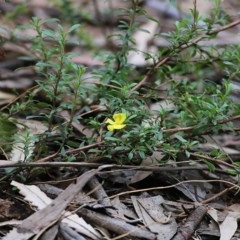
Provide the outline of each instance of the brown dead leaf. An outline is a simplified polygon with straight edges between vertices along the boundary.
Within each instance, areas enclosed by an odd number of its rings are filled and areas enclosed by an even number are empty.
[[[11,101],[12,100],[16,98],[18,96],[11,94],[1,91],[0,92],[0,100],[3,99]]]
[[[226,217],[220,226],[220,231],[221,235],[220,240],[231,240],[236,231],[238,227],[238,222],[240,218],[240,204],[234,204],[229,207],[230,210]]]
[[[71,201],[73,200],[77,193],[81,191],[81,190],[91,177],[92,177],[100,170],[92,170],[83,174],[77,179],[76,183],[73,183],[68,187],[50,204],[46,207],[41,210],[36,212],[24,220],[23,220],[22,224],[15,228],[4,237],[3,240],[11,240],[13,239],[24,240],[28,239],[38,233],[42,230],[50,226],[57,221],[61,216],[64,210]]]
[[[151,157],[148,157],[146,158],[142,161],[140,166],[153,166],[159,163],[158,162],[162,157],[162,153],[160,152],[154,152]],[[129,185],[139,182],[151,175],[153,173],[150,171],[136,171],[132,178],[131,177],[129,181],[127,181],[128,186]]]
[[[146,227],[148,227],[153,233],[157,233],[157,239],[160,240],[164,239],[165,240],[169,240],[173,237],[177,230],[177,223],[171,216],[169,212],[167,217],[165,214],[165,211],[161,204],[164,203],[164,200],[160,195],[158,196],[146,198],[138,198],[133,196],[131,197],[135,210],[138,215],[143,221]]]
[[[0,221],[2,217],[8,217],[12,215],[10,213],[9,215],[11,205],[14,203],[7,199],[0,199]]]

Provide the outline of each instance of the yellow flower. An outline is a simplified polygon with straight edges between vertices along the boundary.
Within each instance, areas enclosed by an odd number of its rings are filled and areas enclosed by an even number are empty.
[[[126,119],[126,114],[122,113],[117,113],[113,115],[113,117],[114,121],[110,119],[108,119],[107,118],[106,123],[110,124],[107,127],[109,131],[112,131],[116,129],[121,129],[125,127],[126,125],[127,124],[123,124]]]

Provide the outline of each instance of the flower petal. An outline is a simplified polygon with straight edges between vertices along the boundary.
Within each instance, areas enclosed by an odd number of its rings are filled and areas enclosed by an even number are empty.
[[[115,122],[108,118],[105,122],[106,123],[111,124],[115,124]]]
[[[115,124],[110,126],[113,126],[114,129],[121,129],[125,127],[127,125],[125,124]]]
[[[114,125],[108,125],[107,128],[109,131],[113,131],[114,129]]]
[[[113,118],[116,124],[121,124],[125,121],[127,116],[125,115],[127,114],[121,113],[117,113],[113,115]]]

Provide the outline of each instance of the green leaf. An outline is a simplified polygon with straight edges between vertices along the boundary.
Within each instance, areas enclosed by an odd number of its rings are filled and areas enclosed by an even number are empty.
[[[56,18],[48,18],[50,19],[46,19],[45,18],[44,23],[46,23],[59,22],[60,20]]]
[[[10,138],[15,134],[16,130],[16,125],[12,122],[7,119],[1,119],[0,117],[0,139],[5,139]]]
[[[187,140],[183,138],[183,137],[178,134],[176,134],[175,137],[176,138],[181,142],[183,143],[187,143]]]
[[[71,26],[69,30],[68,29],[68,33],[71,33],[81,26],[80,24],[76,24],[72,26]]]
[[[124,146],[118,146],[113,149],[116,151],[121,151],[129,149],[128,148]]]
[[[141,158],[141,159],[145,159],[146,157],[145,153],[143,151],[139,151],[138,153]]]
[[[42,30],[43,37],[48,37],[54,39],[56,38],[56,32],[53,31],[48,29],[43,29],[45,30]]]
[[[113,137],[107,137],[107,136],[103,139],[115,142],[117,141],[118,143],[120,140],[120,139]]]
[[[236,176],[237,175],[237,171],[233,169],[227,169],[226,172],[231,175]]]
[[[215,165],[210,162],[205,160],[206,161],[204,161],[206,165],[207,165],[210,172],[214,172],[216,168]]]
[[[129,160],[131,160],[132,159],[134,155],[133,152],[129,152],[128,155]]]

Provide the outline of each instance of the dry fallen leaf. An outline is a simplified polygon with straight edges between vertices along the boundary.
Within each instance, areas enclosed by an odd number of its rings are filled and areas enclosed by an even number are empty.
[[[161,152],[153,152],[152,156],[146,158],[142,161],[140,166],[156,166],[163,156]],[[136,171],[135,173],[130,179],[127,183],[128,185],[136,183],[143,180],[152,174],[152,172],[150,171]]]
[[[234,204],[229,207],[230,210],[226,217],[220,226],[220,231],[221,237],[220,235],[220,240],[231,240],[236,231],[238,227],[238,221],[240,218],[240,204]]]
[[[177,231],[177,224],[175,220],[171,217],[171,213],[170,212],[168,216],[165,215],[165,211],[161,204],[164,203],[164,199],[160,196],[151,197],[147,198],[139,198],[132,196],[132,200],[135,210],[138,215],[143,221],[146,227],[148,227],[153,233],[157,233],[157,239],[160,240],[164,239],[165,240],[169,240],[174,236]]]
[[[49,204],[44,207],[41,205],[45,202],[49,202],[44,194],[39,191],[40,195],[34,196],[32,195],[34,194],[33,189],[36,190],[36,186],[33,186],[29,189],[24,185],[13,181],[12,184],[17,187],[28,196],[25,197],[31,201],[36,201],[32,199],[37,199],[36,204],[40,204],[43,208],[33,214],[24,220],[20,225],[9,232],[2,240],[11,240],[15,239],[22,240],[26,240],[37,234],[41,231],[55,223],[62,217],[66,217],[66,213],[64,210],[67,206],[80,191],[90,178],[94,176],[99,170],[91,170],[83,174],[77,179],[76,183],[73,183],[69,186],[55,199]],[[85,235],[89,234],[92,239],[98,239],[101,237],[98,232],[94,230],[90,231],[90,225],[88,229],[88,223],[83,228]],[[68,225],[71,221],[73,224],[76,220],[76,217],[72,217],[74,218],[67,221]],[[78,221],[79,219],[76,221],[81,224],[85,220]],[[77,224],[73,226],[75,228]]]

